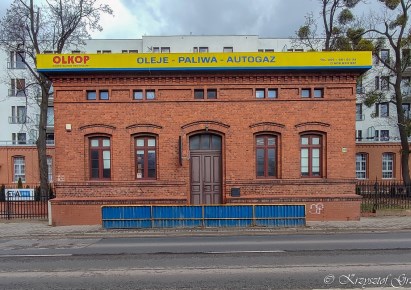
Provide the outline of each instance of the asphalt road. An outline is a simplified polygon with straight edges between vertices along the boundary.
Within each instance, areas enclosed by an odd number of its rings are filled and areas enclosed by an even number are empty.
[[[304,289],[355,288],[384,286],[388,288],[396,287],[411,288],[411,233],[309,235],[224,236],[208,237],[121,238],[111,239],[0,240],[0,289]]]

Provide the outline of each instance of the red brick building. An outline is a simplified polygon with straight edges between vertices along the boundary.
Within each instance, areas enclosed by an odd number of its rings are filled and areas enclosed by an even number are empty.
[[[309,60],[316,57],[321,59],[340,56],[332,53],[303,54],[301,63],[282,67],[281,57],[292,57],[296,54],[276,54],[277,64],[267,67],[257,64],[253,67],[203,67],[195,63],[182,68],[162,68],[146,62],[131,70],[121,69],[121,55],[110,55],[113,60],[117,59],[120,67],[93,67],[92,61],[98,55],[89,55],[85,67],[80,63],[63,65],[54,63],[55,67],[42,66],[41,58],[39,68],[52,79],[55,93],[54,106],[55,114],[55,175],[56,199],[51,200],[53,225],[82,224],[97,224],[101,222],[101,206],[108,204],[218,204],[247,203],[306,204],[307,220],[357,220],[360,215],[360,197],[355,194],[355,105],[356,79],[371,63],[371,54],[351,53],[349,57],[365,58],[365,64],[313,66]],[[56,60],[55,56],[44,54],[44,61]]]
[[[0,149],[0,184],[10,188],[16,187],[19,177],[24,182],[24,186],[34,187],[39,185],[38,154],[36,145],[12,146],[2,146]],[[54,153],[54,146],[47,146],[47,161],[49,173],[48,179],[52,184],[54,175],[53,168],[53,162],[55,158]]]

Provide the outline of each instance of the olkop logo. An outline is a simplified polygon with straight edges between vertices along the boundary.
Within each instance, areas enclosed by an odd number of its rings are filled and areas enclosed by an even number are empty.
[[[54,56],[53,59],[53,63],[56,65],[64,65],[69,64],[74,65],[72,64],[81,65],[86,65],[90,58],[90,56],[84,55],[86,56],[76,55],[77,56],[71,55],[65,55],[63,56]]]

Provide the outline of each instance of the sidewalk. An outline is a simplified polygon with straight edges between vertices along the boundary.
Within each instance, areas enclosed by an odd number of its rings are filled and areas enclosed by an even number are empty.
[[[400,217],[396,216],[394,217],[365,217],[358,221],[330,222],[307,222],[307,227],[291,228],[209,228],[203,229],[199,228],[189,229],[127,229],[109,230],[103,229],[100,225],[86,226],[66,226],[52,227],[45,221],[27,221],[23,220],[17,221],[10,221],[0,220],[0,239],[9,238],[20,238],[24,239],[37,238],[93,238],[116,237],[143,237],[168,236],[201,235],[254,235],[277,234],[297,234],[334,233],[343,232],[347,233],[354,232],[376,232],[399,231],[411,231],[411,216],[406,216]]]

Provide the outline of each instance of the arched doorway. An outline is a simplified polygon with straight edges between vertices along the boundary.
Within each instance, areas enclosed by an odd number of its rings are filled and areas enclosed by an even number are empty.
[[[222,137],[218,135],[210,133],[203,133],[191,136],[189,140],[190,154],[190,160],[191,204],[222,204],[221,168],[222,164],[221,159]]]

